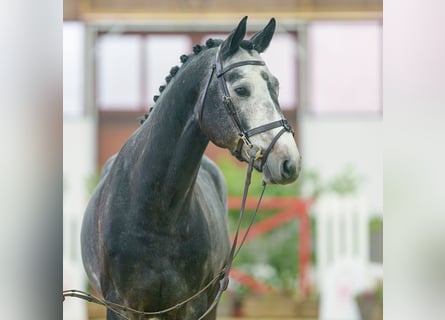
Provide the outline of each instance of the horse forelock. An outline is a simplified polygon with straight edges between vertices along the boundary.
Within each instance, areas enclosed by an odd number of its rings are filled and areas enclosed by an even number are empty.
[[[163,92],[171,81],[177,74],[181,69],[182,64],[183,65],[188,61],[194,57],[200,55],[201,52],[208,49],[220,46],[224,41],[220,39],[216,39],[210,38],[205,42],[205,45],[197,44],[193,47],[193,52],[189,54],[182,54],[180,57],[181,67],[177,65],[171,68],[169,74],[165,78],[165,83],[159,87],[159,94],[153,97],[154,104],[149,108],[148,112],[143,115],[139,120],[141,125],[147,120],[157,101]],[[248,51],[255,50],[253,43],[249,40],[241,40],[240,47]]]

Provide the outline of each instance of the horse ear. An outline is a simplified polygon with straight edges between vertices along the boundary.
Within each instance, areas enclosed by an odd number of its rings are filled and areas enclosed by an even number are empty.
[[[221,50],[222,58],[226,58],[231,55],[235,53],[238,49],[241,42],[243,40],[246,33],[246,22],[248,17],[246,15],[240,22],[236,28],[232,32],[228,37],[221,45]]]
[[[261,53],[265,51],[269,45],[275,31],[275,29],[276,23],[274,18],[272,18],[269,22],[264,29],[256,33],[250,40],[254,45],[254,49]]]

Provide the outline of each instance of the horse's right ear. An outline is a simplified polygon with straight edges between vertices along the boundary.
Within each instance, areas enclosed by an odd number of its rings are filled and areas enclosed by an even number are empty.
[[[276,23],[274,18],[271,18],[271,19],[267,25],[264,29],[256,33],[250,40],[254,45],[254,48],[260,53],[264,52],[266,50],[270,43],[272,38],[275,31],[275,29]]]
[[[222,59],[224,59],[235,53],[238,49],[241,42],[244,38],[246,33],[246,22],[248,17],[246,15],[240,22],[236,28],[232,32],[228,37],[221,45],[221,55]]]

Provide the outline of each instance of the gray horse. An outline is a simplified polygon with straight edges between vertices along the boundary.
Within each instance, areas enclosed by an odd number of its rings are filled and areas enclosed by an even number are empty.
[[[246,16],[225,41],[208,39],[205,46],[195,45],[193,54],[181,56],[182,67],[174,67],[166,79],[167,85],[161,87],[162,94],[155,96],[156,103],[144,122],[130,137],[119,152],[108,161],[86,210],[81,231],[82,260],[91,284],[106,300],[143,312],[153,312],[174,306],[202,290],[194,299],[170,311],[153,317],[159,319],[197,319],[206,313],[214,301],[219,289],[218,282],[211,283],[227,262],[230,248],[227,220],[227,196],[223,176],[215,164],[203,155],[209,141],[229,150],[243,161],[248,161],[248,150],[253,146],[266,152],[253,161],[254,168],[263,172],[264,182],[283,184],[295,181],[300,171],[300,156],[291,131],[280,109],[278,101],[278,80],[269,72],[260,55],[269,45],[275,29],[275,20],[271,19],[268,25],[249,40],[245,40]],[[121,316],[108,309],[107,319],[145,319],[150,317],[130,311],[121,311]],[[205,319],[216,319],[216,307],[206,314]]]

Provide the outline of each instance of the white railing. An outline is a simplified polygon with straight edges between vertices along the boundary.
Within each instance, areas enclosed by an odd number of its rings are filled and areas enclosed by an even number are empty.
[[[317,262],[317,277],[320,293],[320,301],[319,320],[360,320],[360,314],[355,299],[356,294],[372,286],[372,279],[369,272],[369,239],[368,214],[363,196],[341,196],[334,194],[327,194],[320,197],[316,202],[313,208],[317,223],[316,238]]]

